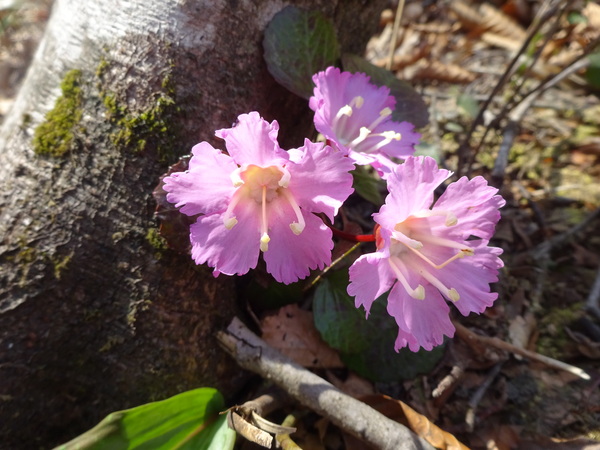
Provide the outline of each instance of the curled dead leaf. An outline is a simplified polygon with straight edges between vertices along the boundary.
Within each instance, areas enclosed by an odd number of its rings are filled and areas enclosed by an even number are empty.
[[[468,450],[468,447],[463,444],[453,435],[443,430],[432,422],[425,416],[419,413],[403,402],[384,395],[370,395],[359,398],[361,400],[389,418],[405,425],[418,435],[426,440],[435,447],[442,450]]]

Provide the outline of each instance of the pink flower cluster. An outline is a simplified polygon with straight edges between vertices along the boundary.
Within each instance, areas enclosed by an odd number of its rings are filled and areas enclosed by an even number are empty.
[[[218,274],[244,274],[256,266],[261,252],[268,272],[279,282],[290,283],[306,277],[314,269],[322,269],[331,262],[332,232],[316,214],[324,214],[332,221],[345,200],[353,192],[351,171],[355,165],[371,164],[386,181],[389,193],[380,211],[373,216],[376,223],[376,251],[359,257],[350,268],[349,294],[355,297],[356,307],[363,306],[368,314],[373,301],[389,290],[388,311],[400,328],[395,348],[428,349],[443,342],[444,335],[452,338],[454,329],[449,317],[448,300],[463,314],[480,313],[493,303],[497,295],[490,291],[489,284],[497,280],[501,249],[487,246],[500,216],[498,210],[505,202],[483,178],[462,179],[448,185],[441,197],[434,202],[434,190],[451,176],[451,172],[438,168],[433,158],[412,156],[419,136],[408,122],[395,122],[391,117],[396,103],[388,88],[374,86],[367,75],[350,73],[331,67],[314,75],[315,90],[308,105],[315,111],[315,127],[328,141],[328,145],[306,141],[302,147],[285,151],[278,146],[278,122],[268,123],[255,112],[240,115],[234,128],[215,131],[225,142],[227,154],[203,141],[194,147],[188,171],[173,174],[163,179],[168,201],[190,216],[198,216],[190,231],[193,258],[197,264],[207,263]]]

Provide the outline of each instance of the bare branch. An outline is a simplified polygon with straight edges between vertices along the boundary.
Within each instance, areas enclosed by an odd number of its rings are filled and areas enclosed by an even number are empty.
[[[304,405],[329,419],[336,425],[352,435],[379,449],[386,450],[407,450],[434,449],[431,445],[402,425],[386,417],[369,406],[345,394],[326,381],[295,363],[268,345],[254,334],[238,319],[234,318],[226,332],[218,333],[217,338],[222,346],[238,363],[241,367],[259,374],[264,378],[272,381],[288,392],[291,396]]]

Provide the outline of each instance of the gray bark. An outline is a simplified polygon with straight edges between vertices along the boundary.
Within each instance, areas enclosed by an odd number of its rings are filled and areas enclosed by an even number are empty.
[[[230,397],[240,388],[244,375],[215,343],[214,332],[225,327],[237,309],[234,279],[222,276],[214,280],[209,269],[195,266],[189,257],[170,250],[159,250],[150,243],[148,232],[154,228],[152,191],[166,167],[202,139],[219,146],[213,130],[230,126],[241,113],[256,110],[267,119],[280,121],[283,146],[297,145],[309,129],[311,118],[305,101],[279,87],[269,75],[262,60],[262,31],[274,14],[289,3],[281,1],[221,0],[57,0],[43,39],[11,113],[7,117],[0,132],[0,448],[46,448],[69,439],[98,422],[107,413],[171,395],[198,386],[215,386]],[[385,1],[347,0],[302,0],[294,4],[319,9],[335,19],[344,50],[359,52],[372,32]],[[77,123],[69,127],[68,151],[60,157],[35,153],[35,133],[66,88],[60,85],[75,69],[81,71],[76,83],[78,89]]]

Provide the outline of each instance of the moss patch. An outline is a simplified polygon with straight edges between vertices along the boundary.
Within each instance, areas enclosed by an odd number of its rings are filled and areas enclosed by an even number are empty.
[[[46,114],[45,119],[35,130],[33,141],[33,148],[35,153],[39,155],[45,155],[55,157],[61,157],[71,149],[75,133],[82,116],[81,103],[82,103],[81,80],[82,74],[80,70],[70,70],[65,76],[61,84],[61,94],[55,103],[54,108]]]
[[[110,65],[104,58],[97,67],[96,74],[100,80],[99,87],[100,97],[106,109],[109,120],[115,127],[115,131],[111,133],[110,140],[116,147],[129,149],[137,153],[151,148],[157,152],[159,161],[166,162],[174,160],[176,155],[173,151],[176,145],[176,132],[173,125],[176,121],[175,115],[180,111],[175,99],[175,89],[168,74],[161,81],[160,90],[154,93],[153,100],[150,106],[140,111],[131,111],[125,103],[115,94],[108,91],[104,78],[108,76]]]
[[[162,253],[168,249],[167,241],[161,236],[159,230],[156,228],[149,228],[146,235],[146,239],[149,244],[156,250],[155,255],[156,258],[159,259],[162,257]]]

